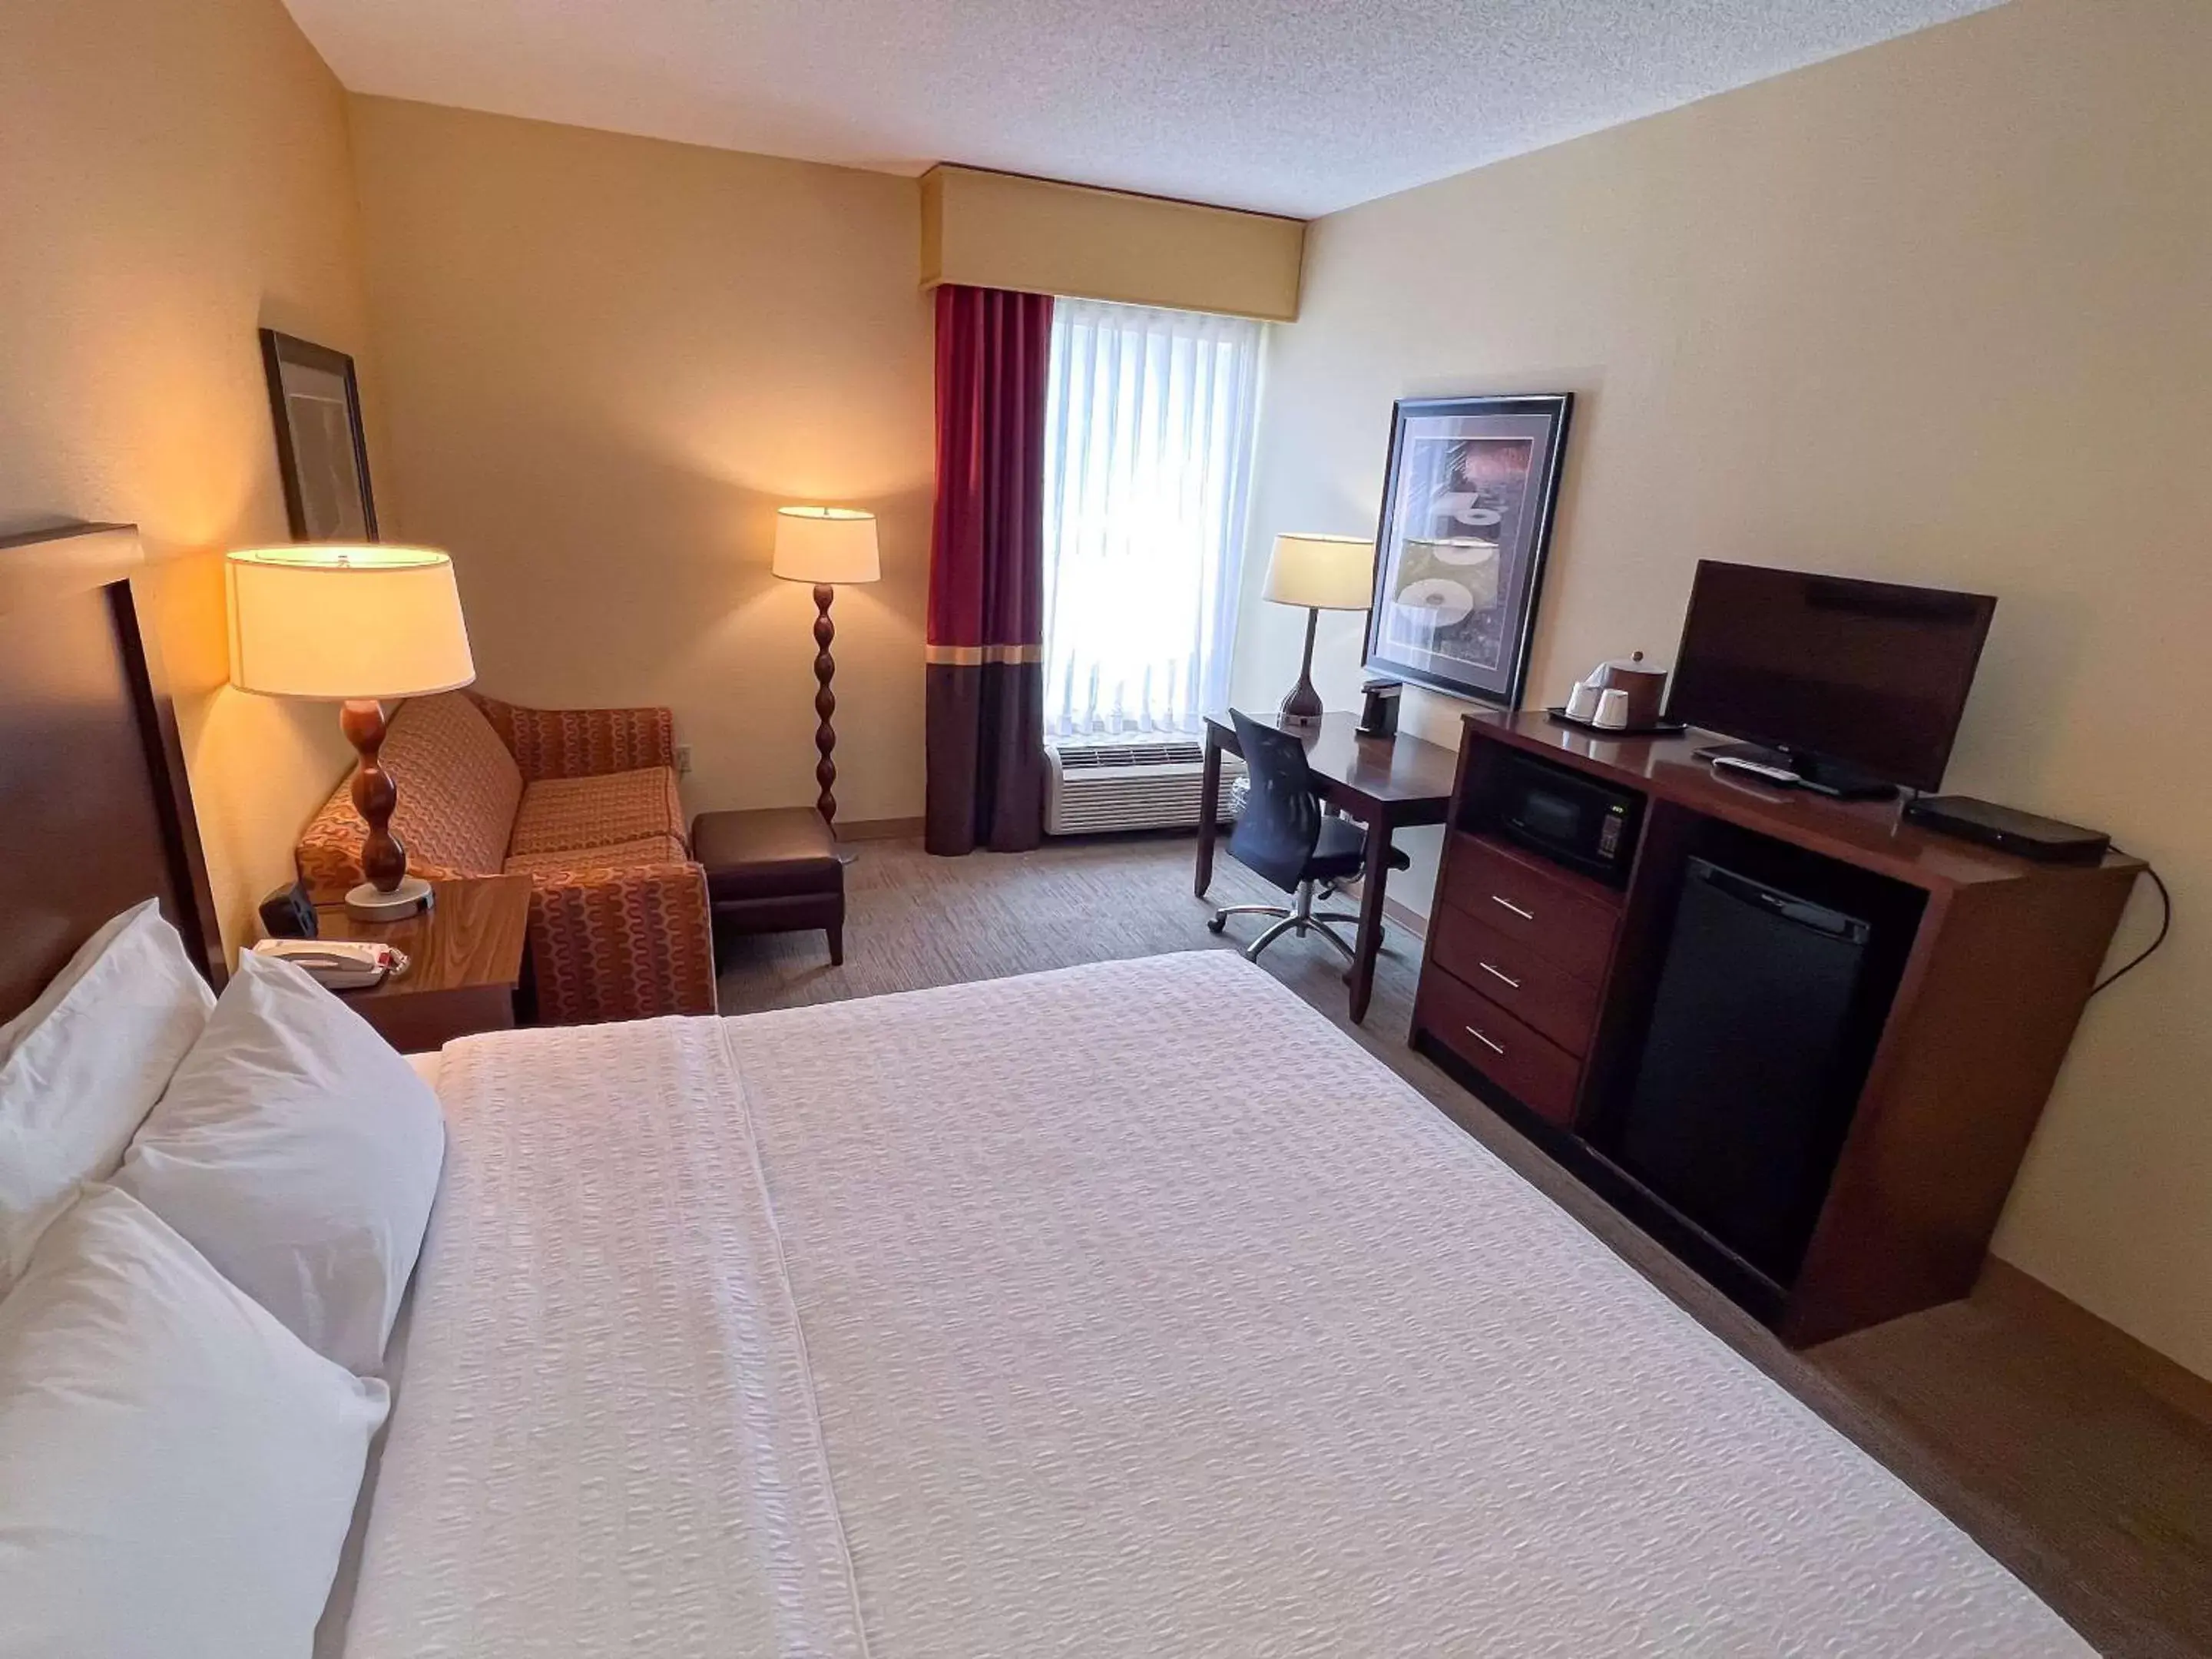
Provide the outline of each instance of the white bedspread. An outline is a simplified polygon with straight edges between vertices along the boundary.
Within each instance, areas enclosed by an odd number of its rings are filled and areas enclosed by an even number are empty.
[[[1726,1348],[1261,970],[1213,951],[747,1018],[504,1035],[449,1048],[440,1085],[452,1115],[447,1186],[416,1293],[409,1369],[382,1467],[349,1650],[358,1659],[451,1654],[983,1656],[1482,1654],[2039,1655],[2088,1651],[2060,1621],[1939,1515]]]
[[[674,1659],[863,1655],[845,1556],[773,1227],[718,1020],[669,1020],[471,1039],[444,1050],[438,1085],[449,1117],[446,1176],[414,1289],[405,1372],[383,1450],[344,1650],[349,1659],[500,1659],[574,1655]]]

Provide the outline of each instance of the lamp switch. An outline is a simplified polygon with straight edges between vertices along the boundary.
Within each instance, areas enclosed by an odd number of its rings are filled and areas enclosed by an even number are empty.
[[[685,743],[674,745],[675,769],[678,775],[689,775],[692,767],[692,752],[690,744]]]

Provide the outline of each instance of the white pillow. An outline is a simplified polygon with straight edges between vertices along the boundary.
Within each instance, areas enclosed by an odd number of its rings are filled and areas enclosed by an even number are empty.
[[[89,1193],[48,1229],[26,1273],[0,1312],[0,1659],[299,1659],[307,1654],[341,1555],[371,1440],[389,1408],[384,1383],[357,1379],[310,1352],[133,1199],[104,1188]]]
[[[131,1145],[113,1184],[137,1196],[313,1349],[360,1375],[375,1374],[422,1243],[443,1164],[444,1126],[438,1098],[408,1063],[351,1010],[295,966],[247,951],[195,1045]]]
[[[216,999],[185,951],[181,939],[150,899],[107,923],[86,943],[35,1003],[0,1030],[0,1295],[23,1269],[40,1231],[73,1200],[79,1182],[106,1179],[202,1030]]]

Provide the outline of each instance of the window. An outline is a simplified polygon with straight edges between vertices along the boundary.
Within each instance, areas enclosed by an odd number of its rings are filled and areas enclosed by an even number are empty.
[[[1046,437],[1044,532],[1044,714],[1048,737],[1196,729],[1203,712],[1224,702],[1238,597],[1264,326],[1243,319],[1060,299],[1054,310]]]

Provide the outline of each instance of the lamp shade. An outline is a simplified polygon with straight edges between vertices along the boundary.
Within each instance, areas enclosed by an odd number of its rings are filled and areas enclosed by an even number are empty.
[[[382,701],[454,690],[476,678],[450,557],[440,550],[387,544],[312,544],[234,550],[226,559],[233,685],[256,693],[331,701]]]
[[[858,583],[875,581],[880,575],[876,520],[872,514],[861,510],[811,506],[787,506],[778,509],[771,573],[781,578],[818,584]]]
[[[1372,604],[1374,543],[1360,538],[1286,532],[1276,537],[1262,592],[1263,599],[1285,605],[1332,610],[1365,610]]]

